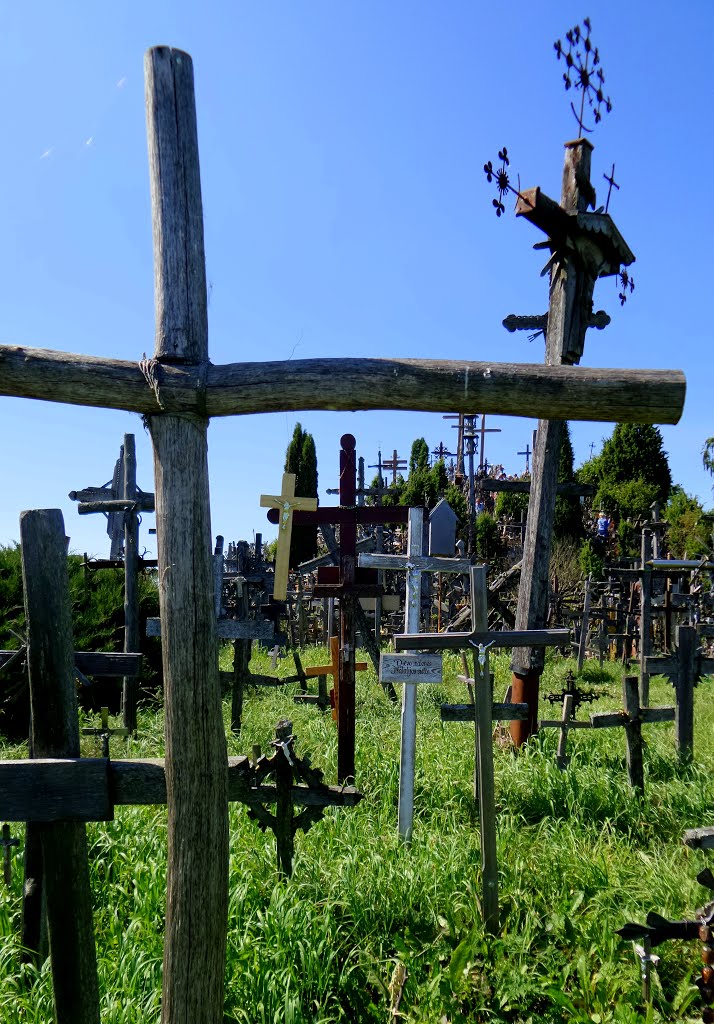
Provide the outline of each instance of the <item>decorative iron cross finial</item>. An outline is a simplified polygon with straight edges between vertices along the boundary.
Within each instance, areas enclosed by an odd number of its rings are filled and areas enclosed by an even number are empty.
[[[619,299],[623,307],[627,299],[627,295],[628,287],[631,294],[634,290],[635,285],[633,276],[628,273],[627,269],[624,266],[616,277],[616,285],[622,289],[619,293]]]
[[[608,212],[612,188],[619,190],[620,186],[615,182],[614,176],[615,164],[613,163],[609,177],[606,173],[602,175],[609,184],[607,200],[605,206],[605,212]]]
[[[496,211],[497,216],[500,217],[505,211],[503,200],[504,195],[509,192],[513,192],[517,197],[519,194],[519,190],[514,188],[510,183],[508,169],[510,162],[505,145],[498,153],[498,158],[501,162],[500,170],[494,168],[491,160],[484,164],[484,170],[489,184],[495,178],[499,195],[497,199],[493,199],[492,203]]]
[[[593,131],[584,124],[585,105],[586,101],[594,117],[595,125],[602,119],[601,108],[604,103],[605,111],[609,113],[612,109],[611,99],[603,94],[604,76],[601,68],[598,50],[593,47],[590,39],[591,23],[589,18],[585,18],[583,22],[585,32],[577,25],[566,33],[566,39],[568,44],[567,53],[560,39],[555,42],[554,47],[558,59],[564,58],[566,65],[566,71],[563,76],[566,91],[572,88],[580,89],[582,94],[579,115],[571,101],[571,109],[578,123],[580,135],[584,131],[589,132]]]

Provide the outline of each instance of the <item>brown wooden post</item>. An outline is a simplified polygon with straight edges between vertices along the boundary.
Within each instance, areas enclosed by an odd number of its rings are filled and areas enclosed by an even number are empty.
[[[474,654],[476,734],[476,766],[475,789],[479,807],[481,857],[482,872],[484,928],[490,934],[497,935],[499,926],[498,873],[495,788],[493,757],[493,729],[491,717],[492,702],[492,679],[489,669],[488,650]],[[474,623],[487,630],[487,601],[486,568],[482,566],[471,569],[472,600],[474,604]]]
[[[250,674],[250,663],[252,644],[252,639],[235,639],[234,644],[232,683],[231,731],[238,734],[241,729],[244,692],[245,683]],[[236,615],[239,620],[247,622],[249,615],[248,583],[238,584]]]
[[[587,647],[587,643],[590,621],[590,613],[592,597],[592,579],[589,575],[585,584],[585,591],[583,611],[578,649],[577,664],[577,673],[582,672]]]
[[[64,523],[60,510],[23,511],[20,518],[20,527],[27,636],[27,658],[32,720],[32,746],[34,757],[79,757],[80,743],[74,672],[74,659]],[[40,833],[54,994],[56,1024],[99,1024],[99,998],[85,824],[68,822],[36,826]]]
[[[124,569],[125,575],[124,598],[124,641],[123,650],[127,653],[140,653],[141,647],[140,642],[138,568],[138,518],[135,511],[127,511],[124,517]],[[123,498],[134,501],[137,496],[135,438],[133,434],[124,434],[124,465]],[[124,726],[132,732],[136,732],[137,676],[128,676],[123,679],[122,701]]]
[[[163,647],[168,837],[166,933],[164,954],[162,1024],[215,1024],[222,1020],[227,922],[228,854],[227,751],[222,718],[215,625],[207,452],[207,416],[199,410],[182,415],[160,414],[148,417],[154,452],[161,628]],[[147,119],[154,247],[156,322],[154,358],[141,366],[161,405],[161,365],[177,364],[196,370],[200,384],[209,369],[202,211],[192,61],[187,53],[165,47],[149,49],[145,62]],[[195,872],[198,858],[204,864],[199,877]]]
[[[644,795],[643,749],[638,684],[637,676],[626,676],[623,681],[623,699],[624,707],[628,720],[625,725],[626,739],[626,759],[629,781],[632,788]]]
[[[652,593],[652,572],[648,564],[652,557],[652,532],[648,529],[643,529],[641,543],[640,609],[640,631],[639,655],[640,667],[640,706],[649,707],[649,682],[650,676],[646,668],[646,659],[651,655],[652,645],[651,633],[652,627],[652,611],[651,607]]]
[[[339,679],[336,686],[338,742],[338,763],[337,768],[338,782],[344,784],[355,777],[355,724],[356,702],[355,673],[355,605],[359,599],[347,588],[354,588],[356,563],[355,555],[357,532],[356,519],[340,524],[340,576],[345,589],[340,598],[340,635],[341,641]],[[340,464],[340,506],[352,507],[356,504],[355,483],[356,466],[354,437],[346,434],[341,439]]]
[[[516,631],[542,628],[547,620],[549,567],[558,470],[564,421],[557,419],[541,419],[538,424],[533,456],[533,472],[528,510],[521,579],[516,616]],[[563,265],[557,260],[551,274],[545,362],[550,366],[579,362],[592,305],[595,277],[576,265],[573,257],[567,257]],[[524,648],[512,652],[512,700],[517,703],[527,702],[533,712],[528,722],[512,722],[511,738],[518,747],[537,729],[537,708],[540,678],[544,663],[543,648]],[[585,211],[594,195],[590,185],[591,143],[582,138],[566,144],[561,199],[561,208],[568,214]]]
[[[694,726],[694,711],[693,702],[695,681],[697,680],[697,655],[698,639],[696,627],[682,625],[677,628],[677,649],[678,671],[675,682],[676,690],[676,708],[675,729],[677,750],[680,763],[685,764],[691,763],[693,756]]]
[[[28,822],[26,826],[23,866],[24,876],[21,933],[21,959],[25,962],[30,962],[39,967],[47,957],[48,943],[45,890],[43,885],[42,826],[34,822]],[[30,727],[29,745],[29,758],[34,758],[32,727]]]

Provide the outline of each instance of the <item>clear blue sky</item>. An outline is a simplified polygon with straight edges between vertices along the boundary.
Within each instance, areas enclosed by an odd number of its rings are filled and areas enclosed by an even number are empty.
[[[493,4],[347,0],[196,2],[42,3],[5,5],[0,15],[3,160],[1,164],[0,342],[135,359],[153,350],[153,278],[143,90],[143,53],[151,45],[170,44],[194,57],[210,299],[211,361],[346,355],[462,358],[541,362],[544,346],[501,328],[505,314],[545,312],[548,296],[536,230],[510,213],[497,221],[482,167],[505,143],[524,188],[538,185],[558,199],[564,142],[577,135],[552,42],[589,13],[614,107],[594,133],[593,180],[604,199],[603,173],[615,162],[619,185],[609,209],[636,257],[634,295],[621,310],[612,278],[596,286],[595,305],[613,315],[608,330],[588,332],[583,365],[682,368],[689,379],[685,411],[679,426],[662,428],[674,479],[709,504],[712,481],[701,468],[701,445],[714,431],[711,370],[712,208],[706,185],[712,161],[710,52],[714,7],[710,0],[586,5],[558,2]],[[108,555],[102,517],[80,518],[67,493],[109,479],[125,431],[137,434],[140,486],[152,489],[150,444],[137,415],[2,398],[0,404],[1,456],[0,544],[19,537],[18,514],[25,508],[62,507],[73,550]],[[396,447],[405,457],[415,436],[451,445],[455,432],[436,415],[373,412],[256,416],[213,421],[209,433],[213,532],[234,539],[273,535],[258,497],[279,487],[285,449],[297,418],[316,437],[321,489],[337,484],[339,436],[351,430],[369,464]],[[517,453],[531,437],[532,421],[493,416],[486,455],[513,473],[524,467]],[[611,431],[605,423],[573,425],[577,463]]]

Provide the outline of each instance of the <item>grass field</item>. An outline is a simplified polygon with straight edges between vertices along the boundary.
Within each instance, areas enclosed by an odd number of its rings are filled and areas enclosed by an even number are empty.
[[[358,679],[357,784],[366,797],[355,810],[331,810],[306,836],[298,832],[293,878],[278,880],[273,835],[261,833],[241,805],[231,805],[230,898],[225,1021],[252,1024],[326,1024],[338,1021],[373,1022],[625,1022],[699,1019],[699,996],[691,981],[700,964],[698,944],[667,943],[656,950],[662,956],[653,980],[653,1008],[642,1007],[640,974],[631,946],[613,933],[627,920],[643,920],[650,909],[672,917],[688,915],[709,898],[695,880],[708,855],[686,849],[680,841],[684,829],[714,823],[709,784],[714,763],[710,742],[714,720],[710,679],[695,691],[695,764],[684,772],[677,765],[671,724],[646,726],[646,800],[641,804],[629,791],[624,763],[624,730],[570,733],[568,771],[555,767],[556,731],[544,732],[517,756],[504,744],[495,747],[501,929],[497,938],[486,937],[481,926],[478,817],[473,802],[474,729],[469,725],[440,723],[441,700],[465,700],[457,655],[446,655],[444,687],[423,687],[419,692],[414,843],[405,848],[396,836],[400,708],[389,704],[370,669]],[[165,890],[166,810],[118,807],[115,822],[87,826],[104,1024],[153,1024],[159,1020]],[[335,782],[336,732],[329,714],[292,703],[292,687],[247,693],[241,737],[229,736],[229,754],[250,753],[253,742],[267,747],[279,717],[292,717],[298,754],[309,752],[328,782]],[[20,966],[18,942],[22,878],[17,855],[12,887],[0,897],[0,1020],[5,1024],[52,1020],[49,961],[39,970]],[[162,756],[163,720],[160,708],[140,712],[137,740],[111,740],[114,758]],[[589,663],[584,671],[589,683],[607,692],[592,710],[621,707],[621,669]],[[560,689],[570,663],[554,657],[548,664],[543,692]],[[673,704],[673,691],[662,679],[652,681],[651,705]],[[491,658],[499,697],[509,678],[507,654]],[[398,1016],[391,1015],[390,982],[407,969]],[[304,664],[323,663],[325,649],[305,651]],[[271,671],[266,655],[254,657],[253,671]],[[4,746],[3,757],[26,757],[24,748]],[[84,754],[98,756],[94,743],[87,739]],[[553,707],[543,704],[541,717],[556,717]]]

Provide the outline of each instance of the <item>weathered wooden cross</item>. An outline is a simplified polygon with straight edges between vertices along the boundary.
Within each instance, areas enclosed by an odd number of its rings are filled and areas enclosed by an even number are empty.
[[[682,763],[689,763],[693,756],[694,726],[694,689],[702,675],[714,674],[714,658],[703,658],[696,627],[682,625],[677,628],[676,652],[668,656],[646,656],[643,660],[643,666],[648,675],[660,675],[667,676],[673,684],[676,697],[676,709],[675,728],[676,744],[679,758]]]
[[[109,725],[109,710],[107,706],[100,708],[101,718],[101,725],[98,727],[84,727],[81,731],[82,735],[97,736],[101,742],[101,755],[104,759],[109,757],[109,740],[112,735],[116,735],[125,737],[130,735],[130,730],[126,728],[111,728]]]
[[[333,682],[333,688],[329,696],[319,691],[318,695],[306,694],[297,695],[294,699],[299,703],[314,703],[319,706],[332,703],[332,716],[334,720],[339,721],[339,688],[340,666],[340,642],[338,636],[334,636],[329,639],[330,660],[328,664],[320,666],[311,666],[304,669],[305,678],[316,678],[322,680],[331,675]],[[366,671],[368,667],[366,662],[355,662],[354,668],[355,672]]]
[[[682,411],[686,381],[681,371],[611,370],[469,361],[346,358],[233,363],[222,367],[209,362],[203,227],[192,62],[188,53],[159,46],[146,53],[146,97],[155,263],[156,334],[153,358],[120,360],[8,345],[0,346],[0,394],[136,412],[146,417],[154,448],[160,600],[162,627],[166,743],[165,778],[168,813],[167,899],[162,1010],[162,1024],[213,1024],[222,1017],[228,901],[228,765],[215,642],[207,442],[208,421],[211,416],[310,409],[402,409],[437,412],[480,409],[488,413],[605,421],[677,423]],[[210,865],[196,884],[196,851],[211,849]],[[76,932],[77,911],[75,906],[67,930]],[[70,853],[67,872],[78,874]]]
[[[627,747],[627,768],[630,785],[640,793],[644,795],[644,781],[641,724],[671,721],[675,718],[675,707],[641,708],[638,687],[638,680],[636,676],[626,676],[623,681],[623,697],[624,711],[594,713],[589,716],[593,729],[619,727],[624,727]]]
[[[391,470],[392,474],[392,486],[396,485],[397,481],[397,474],[403,469],[407,469],[407,461],[398,457],[398,454],[395,448],[391,459],[383,460],[381,464],[383,469]]]
[[[118,560],[123,549],[124,585],[124,651],[138,653],[141,647],[139,609],[139,562],[138,545],[140,512],[155,512],[155,497],[153,493],[145,493],[137,486],[137,472],[135,436],[129,433],[124,435],[124,441],[115,469],[111,490],[104,494],[105,488],[90,488],[70,492],[69,498],[79,502],[79,514],[105,513],[108,518],[108,532],[111,538],[110,560]],[[123,682],[122,700],[124,727],[132,733],[136,729],[137,681],[135,676],[125,676]]]
[[[583,353],[586,330],[591,325],[593,288],[599,277],[617,274],[623,266],[629,266],[635,258],[608,213],[587,211],[589,206],[595,207],[595,191],[590,182],[592,144],[583,137],[566,144],[560,205],[537,188],[518,193],[516,212],[546,234],[550,253],[550,300],[547,318],[545,362],[549,366],[578,364]],[[543,627],[547,618],[549,567],[559,461],[564,421],[552,415],[539,420],[533,455],[533,470],[524,547],[523,566],[516,617],[516,629],[523,630]],[[526,647],[513,652],[513,699],[537,708],[540,677],[543,669],[543,649]],[[528,739],[530,724],[512,726],[512,735],[517,745]],[[535,728],[534,714],[530,721]]]
[[[406,555],[372,554],[359,554],[359,565],[368,568],[406,572],[405,632],[418,634],[420,627],[421,597],[421,578],[423,572],[444,572],[469,573],[470,559],[441,558],[423,555],[424,513],[423,508],[409,508],[408,543]],[[382,654],[379,678],[403,682],[402,699],[398,826],[399,835],[408,843],[411,839],[413,829],[417,683],[421,680],[412,674],[400,680],[398,674],[389,673],[390,662],[399,656]],[[422,676],[421,681],[431,682],[434,676]]]
[[[481,838],[485,919],[488,930],[495,931],[498,921],[498,903],[495,825],[495,799],[493,783],[492,736],[493,701],[488,663],[488,650],[492,647],[510,647],[539,644],[544,646],[568,643],[569,633],[567,629],[544,630],[525,632],[489,632],[487,627],[488,613],[488,592],[486,582],[486,567],[471,567],[471,598],[472,630],[467,633],[407,634],[395,636],[395,650],[460,650],[472,648],[479,652],[474,674],[476,701],[470,708],[470,720],[476,722],[476,746],[475,795],[479,801],[481,818]],[[521,708],[514,708],[515,714],[522,714]]]

